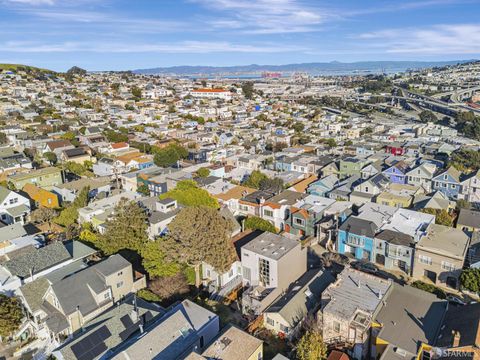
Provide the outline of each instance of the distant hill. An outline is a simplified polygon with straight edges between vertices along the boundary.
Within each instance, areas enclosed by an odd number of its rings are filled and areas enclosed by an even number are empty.
[[[143,74],[164,74],[187,75],[218,75],[259,74],[264,71],[287,72],[285,73],[300,72],[306,72],[315,75],[319,75],[323,74],[328,75],[376,73],[384,72],[388,73],[401,72],[410,69],[419,69],[452,65],[474,61],[475,60],[456,60],[454,61],[433,61],[429,62],[417,61],[370,61],[346,63],[336,61],[330,62],[306,63],[279,65],[260,65],[254,64],[242,66],[228,66],[224,67],[202,66],[183,66],[163,67],[133,70],[134,73]]]
[[[0,71],[6,70],[8,71],[12,71],[25,70],[33,72],[54,73],[56,73],[54,71],[46,69],[39,68],[37,67],[19,64],[0,64]]]

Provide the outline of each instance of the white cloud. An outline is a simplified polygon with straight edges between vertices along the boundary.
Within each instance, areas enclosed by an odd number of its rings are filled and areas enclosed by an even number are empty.
[[[329,14],[325,11],[305,5],[295,0],[192,0],[193,2],[199,3],[212,10],[226,14],[220,19],[216,18],[210,21],[211,26],[218,28],[242,29],[242,32],[253,34],[274,34],[316,31],[317,27],[325,22]]]
[[[438,25],[426,28],[387,29],[379,31],[360,34],[357,39],[363,40],[372,47],[381,48],[388,53],[404,54],[423,55],[439,55],[462,54],[480,55],[480,24],[457,24],[455,25]]]
[[[0,45],[4,52],[25,53],[50,53],[83,52],[108,53],[189,53],[193,54],[210,53],[268,53],[297,52],[305,49],[295,46],[289,46],[283,47],[270,44],[259,44],[255,45],[235,44],[227,42],[213,42],[191,41],[185,41],[173,44],[169,43],[132,43],[132,44],[105,42],[71,42],[49,43],[38,43],[18,41],[10,41]]]
[[[35,6],[48,5],[54,5],[56,1],[57,0],[4,0],[4,2],[14,4],[19,4]]]

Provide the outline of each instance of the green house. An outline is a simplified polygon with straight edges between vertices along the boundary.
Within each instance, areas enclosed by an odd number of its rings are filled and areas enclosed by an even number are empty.
[[[48,168],[43,168],[26,173],[21,173],[13,175],[8,177],[8,181],[14,185],[16,189],[22,189],[27,184],[32,184],[39,187],[44,189],[49,190],[54,186],[57,186],[63,184],[63,179],[61,170],[55,167],[46,167]]]

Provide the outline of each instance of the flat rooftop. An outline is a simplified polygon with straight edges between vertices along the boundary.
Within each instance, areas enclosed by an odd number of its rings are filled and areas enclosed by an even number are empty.
[[[270,259],[277,260],[281,258],[295,247],[301,245],[298,241],[279,235],[267,232],[264,232],[244,246],[243,249],[256,253]]]

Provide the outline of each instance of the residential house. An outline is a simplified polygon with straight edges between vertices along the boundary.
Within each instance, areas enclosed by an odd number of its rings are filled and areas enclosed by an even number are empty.
[[[439,299],[433,294],[408,286],[404,286],[394,283],[386,297],[383,306],[374,317],[371,332],[371,358],[388,359],[418,359],[423,358],[425,348],[430,348],[435,344],[437,336],[442,326],[442,322],[449,307],[447,301]]]
[[[294,191],[289,190],[285,190],[276,195],[270,198],[263,204],[261,217],[274,225],[276,229],[283,231],[285,228],[286,221],[291,207],[296,203],[307,196],[307,195],[299,193]]]
[[[342,179],[349,177],[353,175],[360,175],[362,168],[368,164],[368,160],[357,157],[346,157],[348,158],[341,159],[339,165],[339,177]]]
[[[322,270],[314,269],[308,271],[293,283],[287,291],[273,302],[264,312],[264,327],[281,336],[292,338],[297,335],[305,318],[314,314],[319,307],[322,293],[335,279],[330,273]]]
[[[16,189],[22,189],[28,183],[32,184],[45,189],[50,190],[55,186],[63,183],[63,179],[61,169],[54,167],[48,167],[46,168],[42,168],[37,170],[33,170],[27,173],[19,173],[8,177],[8,181],[9,181],[14,185]]]
[[[241,199],[250,194],[254,193],[257,190],[252,188],[238,185],[218,194],[212,195],[217,199],[221,205],[226,205],[232,213],[237,214],[239,210],[239,203]]]
[[[60,154],[65,150],[73,149],[76,147],[68,140],[54,140],[52,141],[46,142],[41,151],[43,155],[44,154],[48,152],[53,152],[58,157],[60,157]]]
[[[65,150],[62,151],[59,158],[63,162],[71,162],[83,165],[86,161],[92,161],[93,159],[89,152],[87,151],[82,147],[77,148]]]
[[[263,360],[263,341],[232,325],[228,325],[201,354],[198,359],[194,357],[188,357],[184,360],[204,360],[208,359],[229,360]]]
[[[16,223],[25,224],[31,208],[30,201],[28,198],[18,193],[8,189],[0,185],[0,220],[5,224],[12,224]]]
[[[362,179],[366,180],[382,172],[382,167],[380,163],[379,162],[375,162],[370,164],[369,164],[362,168],[361,171],[361,175]]]
[[[43,277],[56,270],[71,266],[77,268],[81,268],[84,260],[97,252],[95,250],[77,241],[65,242],[55,242],[46,246],[37,248],[33,247],[29,247],[18,253],[12,252],[6,254],[6,260],[0,268],[1,285],[0,292],[11,292],[16,290],[22,285]]]
[[[54,350],[52,354],[57,360],[80,360],[88,358],[93,359],[101,358],[113,352],[117,348],[122,346],[125,341],[142,333],[146,327],[152,324],[165,314],[166,310],[155,304],[147,302],[142,299],[129,295],[117,306],[109,309],[92,320],[84,324],[83,331],[76,334],[68,341]]]
[[[393,282],[368,274],[347,267],[337,276],[337,280],[333,283],[322,293],[321,306],[317,316],[321,321],[323,340],[327,345],[344,344],[344,350],[348,350],[349,354],[355,359],[362,359],[366,357],[369,351],[370,329],[375,316],[382,306],[385,296],[392,286]]]
[[[353,187],[354,192],[351,192],[349,197],[350,201],[356,203],[354,204],[360,205],[364,203],[373,201],[375,196],[386,190],[390,184],[389,180],[382,172],[368,179]]]
[[[238,202],[239,203],[238,208],[238,212],[243,215],[248,216],[253,216],[262,217],[262,208],[267,200],[271,199],[275,194],[269,191],[258,190],[242,197]]]
[[[176,200],[169,198],[163,199],[153,198],[149,198],[154,200],[154,207],[149,209],[148,216],[148,221],[149,225],[147,231],[149,238],[153,239],[166,233],[168,225],[175,217],[180,211],[182,207],[179,207]]]
[[[307,261],[306,252],[298,241],[283,236],[265,232],[242,247],[241,254],[241,260],[243,275],[243,284],[246,289],[242,296],[242,310],[244,314],[252,314],[259,315],[283,292],[287,290],[291,283],[304,274],[307,268],[306,259]]]
[[[461,230],[441,225],[431,224],[426,235],[422,236],[420,240],[416,245],[413,269],[413,277],[417,279],[430,282],[438,286],[446,286],[457,290],[459,286],[459,277],[463,267],[470,241],[470,237]]]
[[[427,162],[419,165],[415,167],[406,173],[407,179],[407,184],[423,187],[428,194],[432,188],[432,180],[437,168],[435,164]]]
[[[323,219],[325,211],[336,202],[335,200],[314,195],[309,195],[306,197],[296,202],[291,208],[286,220],[285,231],[298,236],[303,237],[315,236],[319,239],[319,222]]]
[[[219,317],[212,312],[189,300],[185,300],[174,305],[162,316],[153,324],[128,340],[123,342],[113,353],[109,354],[109,358],[116,360],[135,359],[155,359],[170,360],[183,359],[193,352],[198,353],[203,351],[207,345],[214,341],[219,332]]]
[[[313,195],[322,196],[326,196],[327,193],[334,189],[337,184],[339,183],[339,178],[335,175],[329,175],[311,183],[308,187],[307,189],[307,193]]]
[[[424,189],[420,187],[412,185],[406,184],[391,184],[388,190],[381,193],[376,197],[375,202],[385,205],[396,207],[408,208],[412,205],[414,197],[421,194],[424,194]]]
[[[432,178],[432,191],[439,191],[446,195],[449,198],[454,200],[458,199],[458,196],[461,192],[461,173],[452,166],[447,169]]]
[[[138,273],[134,273],[131,263],[117,253],[109,258],[51,284],[42,298],[43,300],[41,307],[43,314],[37,315],[37,321],[44,323],[55,336],[64,335],[70,335],[81,329],[87,323],[122,299],[146,286],[146,279],[144,275]]]
[[[456,228],[471,233],[476,232],[480,232],[480,211],[465,209],[461,209],[456,223]]]
[[[461,183],[461,191],[457,198],[463,199],[471,203],[480,204],[480,170],[479,170],[467,176]]]
[[[447,311],[442,323],[441,329],[438,334],[435,343],[435,347],[443,350],[443,354],[454,356],[459,353],[462,357],[477,360],[480,356],[480,304],[475,303],[462,306],[450,306]],[[426,348],[426,353],[432,349]]]
[[[56,193],[62,202],[73,202],[81,191],[85,188],[89,188],[88,198],[93,199],[102,194],[107,198],[110,194],[111,190],[111,186],[109,178],[80,178],[80,179],[52,187],[52,192]]]
[[[52,208],[53,209],[59,208],[59,200],[57,195],[53,192],[43,189],[32,184],[27,184],[23,187],[22,191],[28,195],[28,196],[35,205],[35,206],[40,207]]]
[[[392,166],[383,171],[383,173],[390,181],[391,182],[397,184],[405,184],[407,181],[408,164],[403,161],[399,161]]]

